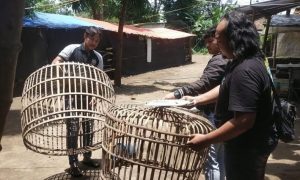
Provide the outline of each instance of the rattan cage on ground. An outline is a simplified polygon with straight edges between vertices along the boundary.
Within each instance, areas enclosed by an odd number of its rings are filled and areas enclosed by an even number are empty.
[[[104,72],[97,68],[86,64],[69,62],[52,65],[48,65],[41,68],[34,72],[26,79],[22,95],[22,103],[21,120],[23,140],[26,147],[38,153],[53,155],[66,155],[83,153],[89,150],[94,150],[101,147],[102,139],[102,134],[105,118],[105,112],[115,101],[115,93],[110,79]]]
[[[101,176],[105,179],[187,179],[198,179],[208,152],[208,148],[197,151],[193,151],[190,147],[185,146],[191,134],[200,133],[207,133],[211,131],[213,127],[208,120],[200,116],[189,113],[178,109],[164,108],[145,108],[139,107],[113,106],[108,110],[105,124],[102,147],[103,151],[102,158],[102,171]]]

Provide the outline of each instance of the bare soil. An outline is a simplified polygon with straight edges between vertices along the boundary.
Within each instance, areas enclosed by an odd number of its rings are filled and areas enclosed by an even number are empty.
[[[2,142],[3,149],[0,153],[0,180],[12,180],[67,179],[73,179],[71,177],[63,172],[68,166],[68,162],[67,157],[48,156],[36,153],[26,149],[22,141],[22,134],[20,122],[20,110],[21,108],[20,97],[15,97],[7,121]],[[122,86],[115,89],[117,99],[116,104],[142,104],[150,100],[161,99],[167,93],[171,91],[175,88],[198,79],[211,56],[193,55],[193,63],[178,67],[170,68],[122,78]],[[300,179],[300,141],[299,137],[300,131],[300,123],[298,119],[295,126],[298,137],[294,142],[288,144],[280,143],[269,159],[266,171],[266,180],[296,180]],[[100,171],[99,169],[85,171],[85,177],[76,179],[98,179]],[[95,151],[92,156],[99,159],[100,152]],[[201,179],[204,179],[202,175]]]

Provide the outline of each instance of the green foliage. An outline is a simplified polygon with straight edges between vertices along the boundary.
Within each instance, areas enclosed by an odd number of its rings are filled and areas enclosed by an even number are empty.
[[[207,31],[207,29],[213,26],[217,25],[217,24],[225,14],[226,13],[231,11],[234,9],[235,5],[222,5],[216,2],[217,3],[209,3],[207,2],[203,5],[206,7],[204,11],[202,11],[201,15],[196,18],[193,27],[192,32],[197,35],[196,44],[196,46],[199,46],[201,50],[201,48],[204,47],[204,43],[202,39],[203,34]],[[199,48],[195,48],[198,49],[200,49]]]
[[[130,0],[132,1],[128,1],[128,3],[126,15],[126,21],[132,24],[135,23],[155,22],[158,20],[157,12],[152,7],[148,0]]]
[[[100,13],[103,15],[102,19],[105,20],[112,21],[116,21],[119,17],[121,6],[121,0],[102,0],[102,2],[98,0],[80,0],[79,2],[73,3],[72,7],[76,13],[80,13],[85,12],[85,14],[90,14],[90,18],[91,17],[98,19],[95,15],[98,15],[95,13]],[[158,17],[156,14],[159,13],[155,11],[155,10],[151,5],[148,0],[128,0],[126,10],[126,22],[131,24],[133,23],[137,23],[150,22],[157,21]]]
[[[128,0],[127,6],[126,9],[126,15],[125,19],[127,24],[150,22],[156,21],[157,17],[156,15],[155,17],[155,11],[152,7],[148,0]],[[115,21],[115,19],[119,17],[121,6],[121,1],[119,0],[108,0],[106,5],[104,8],[105,19],[109,19]]]
[[[198,11],[199,14],[199,8],[202,3],[197,0],[161,0],[161,2],[163,6],[164,16],[167,22],[167,26],[171,28],[189,31],[192,29],[190,28],[193,24],[193,17],[195,17]]]
[[[32,9],[29,7],[33,7],[35,2],[35,0],[25,0],[25,8],[29,8],[31,9],[25,9],[25,16],[33,16],[33,11],[34,13],[33,9]]]
[[[128,24],[151,22],[158,22],[162,16],[167,23],[167,27],[188,32],[191,32],[197,35],[194,51],[199,51],[206,54],[206,49],[202,40],[203,33],[209,28],[217,24],[222,16],[233,9],[236,5],[221,5],[219,0],[209,0],[211,1],[203,0],[152,0],[151,3],[147,0],[127,0],[126,15],[125,20],[127,25]],[[111,22],[118,23],[122,0],[80,0],[71,4],[56,6],[57,3],[63,4],[68,0],[25,0],[26,4],[26,7],[30,7],[35,6],[34,11],[38,11],[65,14],[70,14],[71,7],[75,13],[80,16],[89,18],[100,19]],[[25,11],[30,15],[33,9]]]
[[[79,0],[79,1],[72,3],[72,8],[75,12],[76,13],[81,15],[82,14],[90,18],[97,19],[102,19],[103,9],[103,2],[106,0]]]
[[[203,47],[196,46],[192,49],[192,53],[195,54],[201,54],[205,55],[209,53],[208,52],[207,48]]]
[[[168,27],[194,33],[197,34],[197,41],[200,41],[203,33],[209,28],[217,24],[222,16],[227,12],[233,9],[234,6],[230,6],[228,5],[224,6],[220,4],[220,0],[213,0],[209,1],[205,0],[161,0],[163,7],[165,18],[167,22]],[[196,43],[201,46],[201,41]]]
[[[26,6],[25,12],[25,16],[34,16],[34,12],[40,12],[53,13],[66,14],[70,14],[71,12],[68,8],[68,6],[64,6],[64,2],[66,1],[61,1],[60,4],[55,0],[25,0],[25,8]]]

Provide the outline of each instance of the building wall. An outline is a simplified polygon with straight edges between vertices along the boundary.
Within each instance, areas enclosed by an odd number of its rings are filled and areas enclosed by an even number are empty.
[[[173,39],[152,39],[152,58],[151,62],[147,62],[147,38],[142,36],[125,34],[124,36],[122,66],[122,74],[127,75],[132,75],[154,70],[177,66],[187,63],[191,62],[191,45],[192,43],[191,38]],[[116,33],[111,32],[110,34],[112,46],[115,48],[117,47],[117,42],[118,42]]]
[[[37,28],[23,28],[22,35],[22,40],[23,48],[19,55],[16,72],[15,89],[15,96],[21,95],[24,83],[27,77],[33,72],[43,66],[51,63],[52,61],[65,46],[76,43],[82,43],[83,39],[84,28],[72,29],[59,29]],[[182,65],[190,61],[191,61],[191,44],[190,38],[175,39],[171,40],[165,39],[152,39],[152,60],[149,64],[147,61],[147,39],[142,36],[124,34],[124,44],[122,64],[122,75],[131,75],[159,69]],[[111,51],[114,55],[118,40],[117,37],[117,32],[107,31],[103,30],[101,40],[98,48],[97,49],[104,57],[105,61],[104,62],[105,68],[110,68],[114,65],[114,61],[107,62],[107,58],[112,60],[114,56],[107,56],[106,52]],[[113,70],[107,74],[113,79]]]

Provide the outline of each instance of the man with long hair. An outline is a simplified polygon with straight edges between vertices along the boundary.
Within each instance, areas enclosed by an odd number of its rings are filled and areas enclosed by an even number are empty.
[[[216,114],[222,125],[218,129],[207,134],[198,134],[192,135],[188,144],[191,148],[196,149],[206,147],[214,143],[225,142],[225,158],[226,180],[239,180],[243,179],[256,180],[263,180],[267,161],[270,154],[275,148],[278,142],[271,117],[272,109],[271,86],[271,81],[264,63],[264,58],[259,47],[259,35],[254,25],[244,14],[234,11],[224,16],[216,28],[216,36],[222,55],[232,60],[227,66],[224,79],[222,81],[221,85],[206,93],[195,97],[184,97],[184,99],[192,100],[195,105],[217,102],[216,109]]]
[[[220,84],[225,72],[225,69],[229,59],[224,59],[220,53],[220,50],[215,37],[216,27],[210,27],[205,33],[202,38],[204,41],[207,49],[209,53],[213,56],[208,62],[201,76],[197,81],[193,82],[175,90],[175,91],[168,94],[163,98],[168,99],[178,99],[184,96],[195,96],[206,92],[212,89]],[[224,180],[225,178],[223,145],[220,143],[211,145],[208,157],[205,164],[204,168],[205,180]],[[216,127],[219,125],[216,121],[214,110],[215,110],[215,103],[197,107],[210,122]]]

